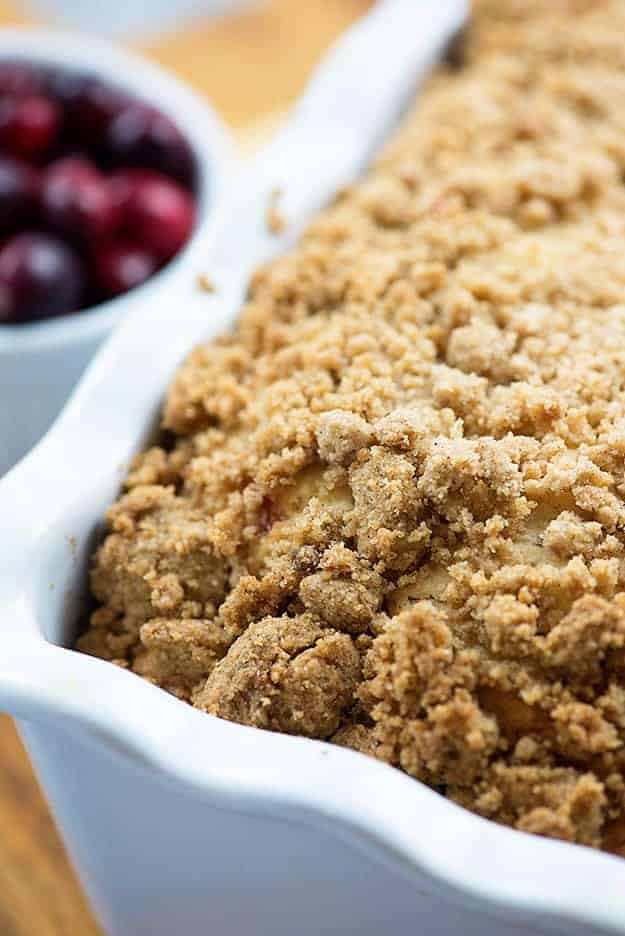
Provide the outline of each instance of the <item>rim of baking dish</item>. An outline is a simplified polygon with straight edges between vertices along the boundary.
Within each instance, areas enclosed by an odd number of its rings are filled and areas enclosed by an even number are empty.
[[[66,618],[72,583],[84,579],[80,561],[91,552],[90,533],[104,505],[112,499],[124,473],[123,461],[144,442],[174,364],[200,337],[209,338],[231,323],[215,297],[199,293],[190,274],[176,280],[175,289],[154,289],[149,303],[139,303],[97,356],[52,431],[0,483],[0,625],[3,643],[0,659],[0,707],[26,719],[57,720],[83,733],[87,743],[104,744],[169,783],[175,782],[225,808],[268,814],[310,824],[320,824],[391,864],[399,872],[449,900],[504,919],[568,933],[571,924],[591,926],[602,932],[621,933],[625,930],[625,860],[582,847],[536,837],[494,824],[465,810],[400,771],[358,753],[322,742],[267,732],[224,721],[202,713],[128,671],[49,642],[54,623]],[[69,591],[48,577],[56,567],[65,570]],[[80,516],[90,517],[88,525],[75,537]]]
[[[128,92],[145,102],[152,103],[174,121],[191,146],[197,165],[198,175],[196,224],[188,242],[174,258],[144,284],[122,295],[71,314],[18,325],[0,325],[0,365],[3,353],[14,355],[68,346],[105,336],[136,302],[142,302],[144,297],[185,272],[193,262],[215,223],[217,201],[224,189],[229,162],[235,158],[228,133],[209,103],[183,82],[156,64],[108,40],[60,29],[35,26],[0,28],[0,57],[87,72]]]

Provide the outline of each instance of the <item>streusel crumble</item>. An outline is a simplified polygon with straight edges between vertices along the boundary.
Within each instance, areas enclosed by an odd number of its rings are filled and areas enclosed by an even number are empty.
[[[478,0],[462,58],[434,75],[407,122],[364,179],[338,196],[291,253],[258,272],[235,331],[192,352],[170,387],[162,422],[172,443],[138,456],[124,494],[108,515],[109,532],[94,561],[91,586],[99,604],[79,648],[124,665],[206,712],[250,725],[331,740],[380,757],[484,816],[525,830],[625,853],[625,4],[620,0]]]

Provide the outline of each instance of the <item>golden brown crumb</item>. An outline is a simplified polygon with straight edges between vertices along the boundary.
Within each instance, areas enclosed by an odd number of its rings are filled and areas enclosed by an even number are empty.
[[[279,207],[282,194],[281,189],[277,188],[272,191],[267,209],[266,224],[268,232],[275,235],[279,235],[285,230],[286,224],[286,220]]]
[[[93,559],[92,590],[99,603],[79,647],[128,667],[208,712],[246,724],[333,740],[394,764],[474,811],[517,828],[625,854],[625,125],[625,4],[620,0],[476,0],[474,21],[456,65],[434,76],[411,117],[362,181],[344,191],[310,228],[296,249],[257,273],[235,331],[192,352],[169,388],[162,422],[174,444],[137,457],[124,495],[108,514],[109,534]]]
[[[203,291],[209,293],[214,293],[216,289],[215,283],[213,279],[206,273],[201,273],[198,278],[198,284]]]
[[[227,719],[273,730],[324,738],[335,732],[351,702],[360,677],[360,656],[349,636],[323,628],[307,615],[293,618],[266,618],[249,626],[243,635],[234,643],[226,656],[213,670],[205,684],[195,695],[194,704],[200,709]]]

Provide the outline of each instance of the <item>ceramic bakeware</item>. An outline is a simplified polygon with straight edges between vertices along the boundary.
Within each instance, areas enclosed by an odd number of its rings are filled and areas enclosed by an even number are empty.
[[[150,304],[152,296],[189,275],[197,263],[197,254],[210,236],[219,208],[218,200],[228,191],[227,176],[235,172],[235,154],[229,136],[208,103],[164,70],[107,42],[82,35],[37,28],[0,29],[0,59],[21,59],[85,71],[126,89],[136,97],[156,104],[162,112],[173,118],[189,141],[195,154],[198,168],[198,223],[193,236],[186,246],[166,268],[141,287],[92,309],[54,319],[17,326],[0,325],[0,477],[39,439],[52,423],[94,353],[115,324],[139,305]]]
[[[221,289],[216,296],[200,295],[191,280],[165,283],[125,320],[95,360],[51,433],[0,485],[2,556],[0,564],[0,705],[15,714],[83,882],[109,936],[167,936],[187,934],[302,936],[374,936],[387,931],[396,936],[504,936],[558,933],[568,936],[625,932],[625,861],[591,850],[531,836],[492,824],[462,809],[397,770],[353,752],[318,742],[259,731],[206,716],[126,671],[69,650],[84,606],[86,571],[104,509],[115,496],[128,459],[147,438],[172,369],[193,344],[231,323],[241,296],[238,262],[253,263],[261,222],[252,177],[236,186],[240,196],[208,249]],[[364,43],[378,42],[389,50],[375,87],[391,88],[399,73],[392,70],[413,42],[414,75],[425,68],[450,28],[464,12],[463,3],[387,0],[335,49],[296,112],[293,122],[259,162],[255,179],[264,195],[280,167],[287,209],[312,209],[325,191],[302,193],[302,180],[320,179],[322,166],[344,160],[343,171],[356,171],[356,161],[346,156],[355,138],[373,142],[371,116],[386,103],[372,91],[361,111],[340,91],[355,76]],[[232,247],[238,237],[242,251],[234,258]]]
[[[208,17],[225,15],[259,0],[178,0],[174,3],[169,0],[127,0],[123,3],[86,3],[82,0],[29,0],[29,6],[45,14],[47,19],[61,22],[73,28],[107,35],[124,36],[133,35],[142,36],[161,35],[167,30],[184,28],[189,29],[194,20],[204,20]]]

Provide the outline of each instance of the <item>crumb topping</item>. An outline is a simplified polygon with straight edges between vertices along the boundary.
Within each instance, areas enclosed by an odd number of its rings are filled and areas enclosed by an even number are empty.
[[[108,512],[108,535],[94,557],[91,587],[99,605],[78,647],[129,668],[208,713],[258,727],[333,740],[387,761],[483,816],[520,829],[625,854],[625,48],[625,7],[620,0],[476,0],[472,26],[365,178],[341,192],[291,252],[257,272],[235,331],[193,351],[170,386],[161,421],[169,442],[137,456],[123,495]]]

